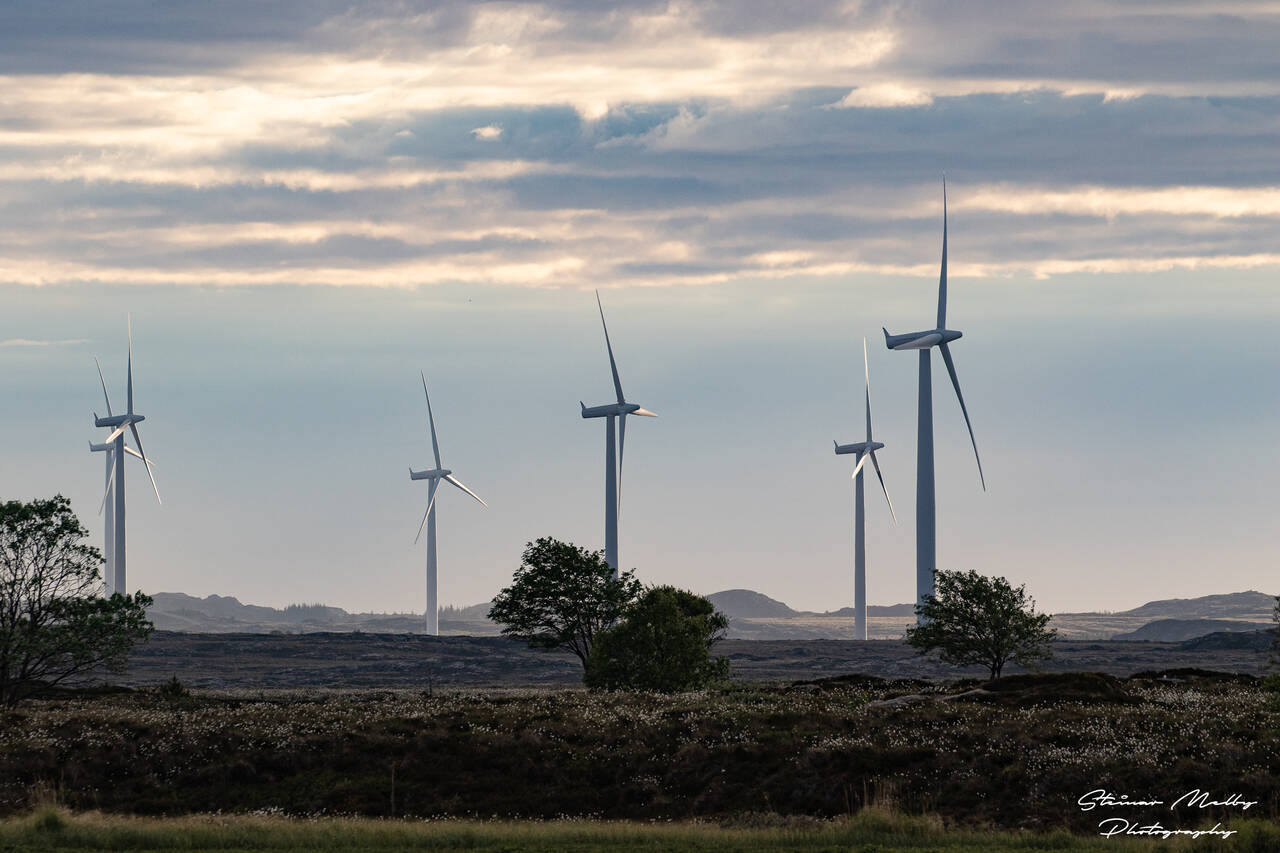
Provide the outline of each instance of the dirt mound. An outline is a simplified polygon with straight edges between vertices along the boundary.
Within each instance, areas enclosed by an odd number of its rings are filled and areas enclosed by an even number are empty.
[[[904,690],[917,691],[931,685],[931,681],[912,678],[888,678],[858,673],[853,673],[818,679],[793,681],[784,692],[825,692],[835,690],[860,689],[882,691]]]
[[[1178,648],[1188,651],[1241,650],[1268,651],[1271,647],[1275,636],[1273,629],[1264,631],[1240,632],[1215,632],[1183,641]]]
[[[1244,686],[1255,686],[1261,681],[1257,676],[1246,674],[1225,672],[1195,668],[1177,668],[1173,669],[1143,671],[1130,676],[1130,680],[1137,681],[1212,684],[1230,684]]]
[[[1070,673],[1038,673],[1013,675],[986,682],[976,689],[954,696],[959,700],[996,702],[1019,705],[1056,701],[1133,703],[1139,700],[1128,692],[1120,679],[1104,673],[1094,672],[1074,672]]]

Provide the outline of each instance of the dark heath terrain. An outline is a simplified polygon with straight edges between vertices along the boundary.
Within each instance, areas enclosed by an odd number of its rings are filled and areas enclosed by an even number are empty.
[[[132,654],[126,672],[112,680],[127,685],[155,684],[176,677],[187,686],[209,688],[383,687],[389,688],[573,686],[581,682],[581,666],[571,654],[538,652],[500,637],[434,637],[418,634],[317,633],[298,634],[197,634],[160,631]],[[958,670],[919,655],[899,641],[886,641],[815,640],[726,640],[716,650],[730,659],[734,679],[765,681],[800,680],[854,673],[891,677],[942,678],[983,674],[980,669]],[[1268,635],[1231,633],[1180,643],[1136,642],[1059,642],[1054,645],[1054,659],[1045,663],[1044,671],[1096,671],[1122,676],[1149,670],[1196,668],[1261,675],[1267,664]]]

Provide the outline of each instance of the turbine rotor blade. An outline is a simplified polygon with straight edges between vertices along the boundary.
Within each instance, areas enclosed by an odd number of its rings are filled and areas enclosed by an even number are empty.
[[[625,413],[620,416],[619,433],[619,448],[617,476],[616,502],[618,515],[620,516],[620,512],[622,489],[623,458],[625,451],[626,415]]]
[[[487,504],[477,495],[458,480],[450,473],[443,478],[472,497],[487,508]]]
[[[138,446],[138,451],[143,461],[155,493],[157,498],[158,503],[163,504],[159,495],[157,486],[152,473],[149,461],[146,457],[142,445],[138,431],[135,424],[130,423],[129,427],[135,441]]]
[[[869,456],[869,452],[861,454],[855,467],[852,472],[851,479],[856,479],[859,473],[862,469]]]
[[[947,289],[947,220],[945,175],[943,181],[944,218],[944,228],[941,265],[937,322],[937,328],[941,329],[945,328]]]
[[[132,362],[132,344],[131,321],[131,315],[128,321],[128,347],[127,412],[133,415],[133,382],[131,362]]]
[[[144,460],[144,462],[150,465],[155,465],[154,461],[142,456],[142,454],[125,444],[125,452],[137,458]]]
[[[866,421],[866,440],[869,444],[872,440],[872,431],[871,408],[869,393],[869,363],[866,338],[864,336],[864,361],[865,383]]]
[[[129,427],[130,423],[125,423],[116,428],[107,438],[104,443],[108,444],[112,442],[124,432]]]
[[[885,496],[895,525],[896,525],[896,515],[883,478],[878,462],[873,451],[869,455],[871,456],[871,460]]]
[[[986,491],[985,480],[970,420],[959,384],[953,360],[948,344],[944,342],[940,346],[941,352],[962,410],[970,436],[972,445],[974,450],[983,490]]]
[[[604,331],[612,375],[617,397],[617,402],[621,404],[625,403],[624,395],[616,366],[616,362],[613,354],[601,303],[598,290],[596,290],[597,301]]]
[[[118,463],[114,451],[108,450],[112,458],[112,462],[110,470],[107,476],[106,485],[103,498],[98,511],[99,516],[103,513],[107,500],[111,495],[115,471],[115,467]]]
[[[417,544],[420,538],[425,525],[434,505],[434,502],[439,492],[438,487],[433,489],[432,494],[414,540],[414,543]]]
[[[112,410],[107,389],[99,361],[96,357],[94,358],[100,378],[101,385],[104,392],[104,396],[109,417],[113,416]]]
[[[432,441],[432,445],[436,468],[439,469],[442,467],[437,438],[427,385],[425,378],[425,374],[420,371],[422,378],[424,393],[428,405],[429,423]]]

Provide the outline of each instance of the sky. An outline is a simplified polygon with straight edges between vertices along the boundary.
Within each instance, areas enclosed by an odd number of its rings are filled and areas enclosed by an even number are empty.
[[[440,602],[476,604],[509,582],[525,543],[542,535],[603,547],[603,424],[579,418],[578,403],[608,403],[612,390],[593,289],[600,289],[627,398],[661,415],[629,423],[619,552],[641,579],[709,592],[746,586],[805,610],[834,610],[852,603],[852,463],[829,444],[862,440],[862,338],[868,338],[876,436],[897,525],[878,494],[868,491],[868,597],[874,605],[913,600],[916,356],[885,350],[879,330],[913,331],[934,325],[945,174],[950,224],[949,326],[965,333],[952,347],[988,483],[982,491],[963,419],[937,358],[934,375],[939,567],[1005,575],[1050,611],[1126,609],[1148,600],[1256,589],[1275,593],[1280,457],[1276,447],[1280,234],[1280,5],[1264,3],[746,3],[64,2],[13,0],[0,9],[0,392],[8,403],[0,492],[7,499],[65,494],[100,541],[103,463],[87,451],[104,404],[92,358],[101,358],[115,406],[123,399],[128,317],[133,317],[137,410],[164,504],[158,505],[140,465],[129,468],[129,587],[280,605],[314,601],[361,611],[422,611],[424,547],[413,544],[427,489],[407,476],[431,458],[418,370],[430,381],[444,464],[490,504],[487,510],[452,489],[439,500]]]

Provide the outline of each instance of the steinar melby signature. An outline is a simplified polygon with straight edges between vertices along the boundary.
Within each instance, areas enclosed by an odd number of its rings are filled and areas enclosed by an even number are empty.
[[[1158,820],[1146,825],[1120,817],[1108,817],[1098,824],[1101,836],[1132,835],[1157,836],[1167,839],[1173,835],[1187,835],[1194,838],[1205,836],[1219,836],[1226,838],[1234,834],[1236,830],[1223,830],[1219,822],[1212,829],[1202,830],[1170,829],[1164,827]],[[1134,807],[1151,807],[1167,805],[1164,799],[1130,799],[1127,794],[1116,796],[1104,789],[1098,788],[1080,797],[1078,803],[1082,811],[1090,811],[1099,808]],[[1248,801],[1238,794],[1231,794],[1224,799],[1212,799],[1210,792],[1193,789],[1167,804],[1171,811],[1181,806],[1189,808],[1237,807],[1244,811],[1257,804],[1257,801]]]

